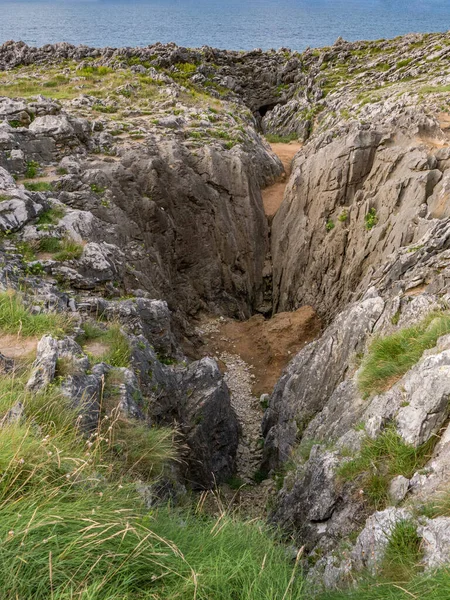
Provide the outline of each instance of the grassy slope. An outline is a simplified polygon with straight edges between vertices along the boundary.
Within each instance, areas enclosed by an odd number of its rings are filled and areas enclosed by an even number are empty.
[[[242,522],[224,514],[216,521],[189,508],[173,510],[169,506],[151,510],[145,508],[133,482],[138,478],[149,483],[157,481],[164,471],[167,463],[177,458],[172,431],[146,427],[124,419],[114,406],[104,411],[97,430],[87,438],[78,428],[77,414],[55,384],[39,394],[29,394],[25,387],[30,366],[24,365],[15,372],[0,378],[0,417],[19,402],[23,404],[26,415],[21,421],[0,425],[0,595],[2,599],[41,600],[124,600],[128,599],[231,600],[299,600],[303,598],[302,583],[294,563],[262,524]],[[31,315],[18,294],[0,294],[0,331],[30,335],[60,332],[66,324],[59,315]]]

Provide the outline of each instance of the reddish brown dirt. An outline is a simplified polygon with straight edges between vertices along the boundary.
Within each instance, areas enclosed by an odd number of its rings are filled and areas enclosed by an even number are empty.
[[[203,354],[220,356],[221,353],[226,352],[237,355],[249,365],[254,376],[252,389],[252,393],[256,396],[266,393],[271,393],[284,368],[287,364],[299,350],[317,337],[321,329],[321,322],[314,310],[307,305],[294,312],[284,313],[279,313],[269,320],[265,320],[263,316],[257,315],[245,322],[241,322],[223,318],[217,321],[217,329],[208,334],[205,338],[206,344],[203,350]]]
[[[265,213],[269,220],[273,219],[283,200],[286,184],[291,172],[291,166],[293,158],[302,146],[301,144],[292,142],[287,144],[279,143],[270,144],[274,153],[279,157],[283,164],[285,171],[280,180],[262,191],[262,195]]]

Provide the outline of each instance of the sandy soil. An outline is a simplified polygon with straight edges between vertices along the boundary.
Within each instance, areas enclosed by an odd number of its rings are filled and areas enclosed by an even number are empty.
[[[30,337],[26,338],[15,335],[0,335],[0,353],[9,358],[15,359],[32,358],[36,350],[39,339],[34,337]]]
[[[262,191],[263,202],[265,213],[269,220],[273,219],[282,202],[287,182],[291,172],[291,166],[293,158],[303,145],[293,142],[288,144],[278,143],[271,144],[271,147],[275,154],[277,154],[284,166],[285,172],[280,180]]]

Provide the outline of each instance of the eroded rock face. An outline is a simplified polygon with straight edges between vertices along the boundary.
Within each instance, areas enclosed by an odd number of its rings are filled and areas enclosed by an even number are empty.
[[[183,420],[183,429],[186,436],[186,442],[190,448],[186,477],[190,484],[195,488],[213,488],[216,483],[226,481],[235,472],[235,460],[238,443],[238,425],[236,416],[231,406],[229,391],[221,375],[216,362],[212,359],[205,358],[189,366],[181,375],[181,379],[179,383],[181,408],[181,412]]]
[[[9,128],[2,143],[3,157],[20,150],[22,157],[19,163],[6,160],[5,166],[23,171],[28,163],[38,160],[40,170],[47,161],[62,160],[60,170],[68,173],[60,178],[54,194],[66,209],[59,223],[59,235],[66,235],[85,245],[80,258],[67,264],[44,263],[48,273],[67,281],[72,287],[84,290],[120,289],[145,291],[152,297],[167,301],[182,323],[185,314],[194,314],[202,309],[243,317],[264,304],[264,269],[268,245],[268,229],[262,206],[260,188],[275,178],[281,171],[281,164],[255,133],[251,145],[230,151],[206,146],[192,153],[186,144],[181,144],[177,133],[162,139],[150,136],[147,144],[115,149],[119,156],[108,161],[87,159],[86,153],[96,146],[101,149],[106,137],[85,119],[77,118],[59,108],[59,114],[44,114],[35,118],[28,128]],[[0,184],[10,198],[0,204],[0,228],[6,231],[19,231],[42,211],[37,194],[26,195],[6,170],[2,168]],[[27,228],[26,238],[29,242],[42,237],[42,232]],[[44,106],[41,111],[53,112],[53,106]]]
[[[331,49],[297,55],[282,49],[278,52],[229,53],[207,48],[194,50],[163,44],[143,49],[92,49],[61,44],[41,50],[10,42],[0,47],[0,69],[24,64],[54,65],[64,58],[113,69],[128,69],[130,82],[101,99],[87,93],[67,102],[0,99],[0,229],[7,234],[0,247],[0,285],[19,288],[25,278],[33,292],[26,301],[37,309],[71,311],[79,323],[96,317],[120,323],[131,346],[132,364],[116,371],[115,395],[123,418],[179,428],[187,449],[182,469],[183,480],[196,489],[210,488],[234,474],[239,429],[226,386],[215,361],[209,358],[189,363],[177,341],[190,333],[191,318],[202,310],[245,318],[257,311],[267,314],[273,256],[274,311],[288,311],[310,304],[328,325],[322,336],[296,355],[275,387],[263,423],[265,442],[262,470],[270,474],[291,460],[296,463],[277,499],[271,518],[308,551],[325,554],[314,571],[329,586],[337,585],[359,569],[377,570],[395,525],[412,515],[401,506],[406,497],[427,498],[446,482],[450,472],[449,393],[449,340],[443,337],[401,379],[376,396],[364,398],[358,388],[358,363],[372,335],[386,334],[416,323],[429,312],[447,307],[450,278],[450,220],[448,209],[450,147],[438,92],[423,101],[404,89],[403,77],[419,77],[411,86],[419,92],[439,55],[422,36],[408,36],[400,41],[375,44],[337,42]],[[364,439],[381,436],[387,427],[415,449],[442,435],[424,471],[391,478],[387,502],[401,505],[375,513],[360,479],[341,481],[339,467],[358,454]],[[69,360],[72,368],[61,383],[61,390],[79,411],[86,434],[97,426],[105,383],[112,370],[108,363],[93,364],[72,336],[59,341],[43,338],[29,387],[37,391],[53,380],[58,360]],[[242,102],[255,112],[264,131],[297,135],[307,142],[296,157],[283,204],[273,222],[270,242],[259,190],[281,174],[281,164],[255,130],[256,122]],[[448,523],[420,521],[419,533],[428,543],[427,563],[431,568],[448,560]],[[342,560],[330,553],[350,534],[360,531],[357,544]],[[49,241],[75,244],[77,251],[61,256],[40,251]],[[157,83],[154,98],[142,97],[137,73]],[[33,184],[51,182],[40,194],[23,179],[35,168],[38,172]],[[382,101],[360,97],[362,81],[381,97]],[[412,51],[413,61],[400,70],[397,52]],[[37,250],[36,260],[26,260],[24,242]],[[209,106],[191,105],[200,88]],[[433,85],[447,85],[441,73],[433,74]],[[364,53],[368,72],[360,72],[359,54]],[[22,419],[23,406],[7,418]],[[268,327],[284,327],[281,316]],[[126,125],[106,115],[117,112]],[[184,77],[180,63],[193,73]],[[12,366],[0,356],[3,369]]]
[[[302,304],[312,304],[321,315],[333,316],[358,294],[367,291],[367,285],[360,287],[361,280],[386,260],[393,251],[416,242],[432,224],[424,220],[427,214],[427,201],[442,177],[435,158],[415,143],[408,127],[414,127],[417,134],[421,128],[428,128],[429,136],[437,134],[438,126],[419,112],[414,116],[404,117],[405,125],[395,133],[386,126],[353,126],[346,135],[329,141],[323,137],[309,144],[297,156],[284,201],[273,222],[272,237],[272,251],[274,263],[274,305],[276,310],[292,310]]]
[[[263,433],[266,437],[263,465],[268,470],[275,468],[281,463],[287,460],[294,445],[301,436],[312,418],[324,408],[332,393],[341,381],[348,370],[351,357],[363,348],[366,336],[372,331],[384,308],[384,301],[378,296],[369,294],[368,298],[344,311],[324,333],[320,339],[310,344],[299,353],[288,366],[274,389],[263,423]]]

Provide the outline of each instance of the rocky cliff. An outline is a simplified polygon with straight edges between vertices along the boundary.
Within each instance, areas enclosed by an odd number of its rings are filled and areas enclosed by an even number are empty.
[[[283,483],[269,517],[306,549],[311,584],[342,585],[357,572],[379,569],[397,523],[412,522],[424,548],[424,569],[450,560],[447,531],[450,514],[419,510],[445,491],[448,472],[449,362],[448,272],[450,237],[447,181],[450,173],[449,35],[409,35],[390,41],[348,43],[339,39],[333,47],[298,54],[285,50],[247,53],[157,45],[141,49],[94,49],[63,44],[36,49],[12,41],[0,47],[0,175],[1,285],[7,295],[19,289],[28,310],[70,312],[75,329],[41,339],[28,385],[33,391],[55,380],[79,409],[88,429],[101,412],[102,387],[112,368],[120,410],[140,422],[177,426],[186,448],[175,478],[196,488],[209,488],[233,476],[242,426],[232,408],[226,383],[214,359],[195,360],[200,334],[194,329],[200,313],[244,320],[257,312],[266,316],[313,306],[327,328],[292,358],[272,392],[262,423],[264,450],[257,479],[272,476]],[[281,177],[282,165],[260,133],[279,140],[301,139],[303,146],[295,157],[282,204],[269,227],[260,191]],[[111,333],[119,328],[130,353],[127,364],[110,359]],[[20,357],[8,351],[10,340],[1,335],[2,368],[11,370]],[[60,362],[76,357],[74,367],[64,370]]]

